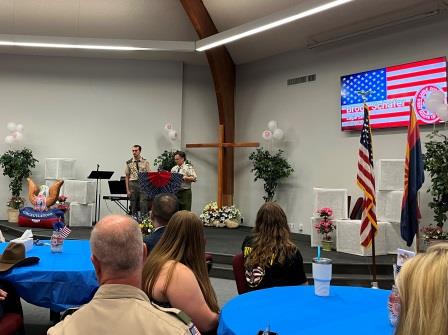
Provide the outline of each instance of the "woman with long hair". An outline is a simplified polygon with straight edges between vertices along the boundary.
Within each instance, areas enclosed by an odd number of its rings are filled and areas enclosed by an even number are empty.
[[[397,278],[398,293],[400,298],[400,312],[396,331],[395,335],[444,335],[448,334],[448,245],[444,244],[438,244],[429,248],[425,253],[419,254],[407,261],[403,266]]]
[[[253,290],[278,286],[285,286],[306,284],[307,280],[303,266],[303,258],[298,248],[291,240],[286,214],[278,204],[273,202],[267,202],[261,206],[257,214],[255,225],[251,235],[245,238],[242,247],[242,251],[245,259],[246,275],[246,280],[250,290]]]
[[[151,300],[160,305],[174,307],[185,312],[192,320],[201,333],[213,332],[217,329],[219,309],[216,296],[208,276],[206,265],[204,260],[205,242],[202,222],[197,215],[188,211],[178,211],[170,220],[162,237],[145,262],[142,277],[143,289]]]

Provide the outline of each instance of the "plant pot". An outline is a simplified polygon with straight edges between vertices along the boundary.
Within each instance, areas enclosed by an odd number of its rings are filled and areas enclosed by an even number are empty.
[[[325,251],[331,251],[332,249],[333,241],[331,240],[323,240],[321,241],[322,249]]]
[[[18,223],[19,211],[18,209],[9,208],[7,209],[8,215],[8,222],[13,223]]]
[[[424,242],[424,249],[425,251],[431,246],[438,244],[444,243],[448,243],[448,240],[434,239],[425,239]]]

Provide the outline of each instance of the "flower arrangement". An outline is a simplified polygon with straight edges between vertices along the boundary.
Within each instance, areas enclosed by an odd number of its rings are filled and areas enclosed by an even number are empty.
[[[141,231],[144,236],[147,235],[151,234],[154,230],[154,226],[152,221],[149,216],[147,216],[143,218],[139,224]]]
[[[66,202],[68,197],[64,195],[60,195],[57,200],[54,207],[55,208],[59,209],[65,212],[69,209],[70,205]]]
[[[203,222],[205,226],[210,226],[223,227],[226,225],[225,222],[226,220],[237,221],[241,216],[240,210],[233,205],[231,206],[225,206],[218,208],[217,202],[213,201],[206,204],[200,216],[201,221]]]
[[[336,226],[335,225],[331,219],[333,212],[331,208],[322,208],[317,211],[317,213],[321,219],[318,223],[314,226],[319,234],[323,235],[323,240],[327,241],[331,241],[331,236],[329,235],[328,234],[335,230]]]
[[[426,240],[448,240],[448,232],[444,232],[441,228],[443,227],[430,225],[425,227],[421,228],[422,237]]]

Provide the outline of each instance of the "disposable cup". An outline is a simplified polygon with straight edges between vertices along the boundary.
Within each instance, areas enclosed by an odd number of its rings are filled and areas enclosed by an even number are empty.
[[[332,260],[327,258],[313,258],[312,268],[312,272],[314,281],[314,291],[317,296],[329,296],[330,292],[330,284],[332,276]]]

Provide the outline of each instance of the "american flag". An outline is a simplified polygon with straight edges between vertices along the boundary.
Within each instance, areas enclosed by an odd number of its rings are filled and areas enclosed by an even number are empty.
[[[447,69],[445,56],[432,59],[383,68],[349,75],[341,77],[341,124],[342,130],[361,130],[364,115],[362,97],[356,92],[372,90],[372,94],[366,98],[369,105],[371,124],[371,128],[399,127],[408,125],[409,119],[409,102],[412,97],[416,103],[416,110],[419,117],[419,124],[429,124],[441,121],[438,117],[426,110],[425,99],[431,90],[439,90],[447,94]]]
[[[63,228],[59,230],[60,235],[65,239],[66,239],[71,232],[71,229],[66,226],[63,227]]]
[[[372,139],[369,121],[369,113],[367,105],[364,103],[364,120],[361,134],[359,151],[358,164],[357,183],[364,193],[364,209],[362,214],[360,234],[361,236],[361,244],[365,247],[369,246],[373,237],[377,230],[377,223],[376,216],[375,183],[373,167]]]

